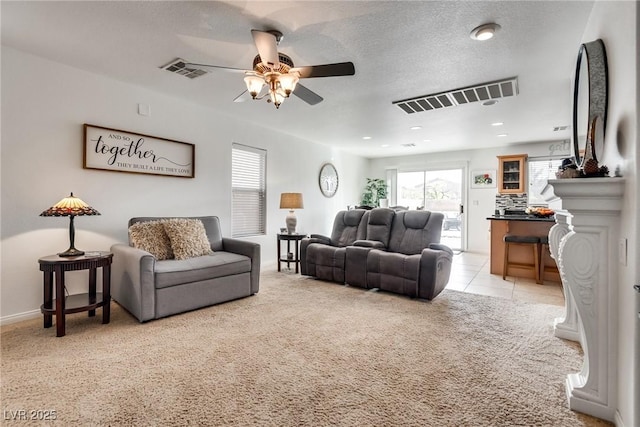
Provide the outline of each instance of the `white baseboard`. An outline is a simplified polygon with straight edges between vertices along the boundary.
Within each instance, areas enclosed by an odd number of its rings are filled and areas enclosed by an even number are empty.
[[[0,326],[6,325],[22,321],[27,320],[33,319],[41,316],[41,312],[38,308],[37,310],[33,310],[21,313],[0,317]]]
[[[33,319],[43,315],[39,309],[33,310],[24,312],[0,317],[0,326],[16,323],[21,321]],[[262,267],[266,269],[270,269],[275,270],[277,267],[277,261],[270,261],[262,263]]]
[[[39,309],[33,310],[24,312],[0,317],[0,326],[16,323],[21,321],[33,319],[43,315]],[[266,270],[275,270],[277,267],[277,261],[262,262],[261,265]]]

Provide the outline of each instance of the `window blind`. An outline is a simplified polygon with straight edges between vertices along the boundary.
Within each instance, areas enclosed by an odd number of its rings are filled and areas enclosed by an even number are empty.
[[[555,173],[562,164],[562,158],[546,158],[542,159],[528,158],[528,189],[529,205],[547,205],[547,203],[541,194],[549,179],[555,179]]]
[[[232,151],[232,237],[241,237],[266,234],[266,151],[261,149],[233,143]]]

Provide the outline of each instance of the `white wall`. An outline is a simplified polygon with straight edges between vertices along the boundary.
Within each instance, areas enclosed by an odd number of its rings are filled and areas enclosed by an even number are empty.
[[[9,322],[37,312],[42,302],[42,275],[38,269],[37,258],[65,250],[68,246],[68,218],[38,217],[40,213],[72,192],[101,212],[101,216],[76,218],[76,248],[84,250],[108,250],[112,243],[127,240],[127,220],[132,216],[194,215],[216,215],[220,217],[224,236],[231,235],[230,178],[231,144],[236,142],[267,149],[267,235],[250,239],[261,244],[263,266],[274,266],[276,258],[276,233],[284,224],[287,211],[278,209],[280,192],[303,192],[305,208],[296,212],[299,232],[329,233],[335,213],[360,197],[368,160],[313,143],[251,125],[192,103],[29,55],[2,46],[2,75],[1,244],[0,321]],[[191,179],[91,170],[82,168],[83,123],[87,123],[192,143],[196,145],[196,177]],[[320,194],[318,176],[321,164],[332,161],[339,172],[340,183],[337,195],[329,199]],[[69,287],[72,293],[86,289],[86,272],[69,273]],[[152,115],[147,117],[137,114],[137,103],[149,104]],[[265,105],[249,105],[245,108],[269,108]]]
[[[550,141],[543,142],[513,145],[503,148],[459,151],[377,159],[371,160],[370,177],[385,177],[385,169],[397,169],[401,171],[466,167],[466,182],[470,183],[470,171],[487,169],[498,170],[497,155],[526,154],[533,157],[555,155],[569,156],[571,151],[568,141]],[[485,219],[494,213],[497,188],[477,189],[469,188],[464,201],[467,222],[466,235],[466,251],[489,254],[490,248],[489,221]]]
[[[608,61],[609,83],[609,94],[607,127],[605,137],[605,154],[603,163],[612,171],[619,165],[626,180],[624,203],[621,224],[621,237],[628,240],[628,261],[626,266],[618,264],[619,281],[617,285],[618,307],[618,405],[617,424],[629,427],[640,426],[640,347],[640,328],[637,313],[640,309],[640,296],[632,290],[633,283],[640,283],[638,268],[640,261],[638,246],[640,199],[637,168],[640,163],[638,148],[640,137],[637,130],[639,119],[637,84],[639,64],[637,40],[638,2],[595,2],[582,42],[588,42],[601,38],[605,45]]]

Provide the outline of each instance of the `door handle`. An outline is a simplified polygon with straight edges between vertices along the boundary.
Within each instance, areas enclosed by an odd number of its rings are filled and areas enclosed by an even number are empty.
[[[637,291],[635,292],[639,292],[640,294],[640,285],[634,285],[633,288]]]

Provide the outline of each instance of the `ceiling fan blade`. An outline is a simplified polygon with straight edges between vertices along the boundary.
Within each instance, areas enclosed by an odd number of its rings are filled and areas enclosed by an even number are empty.
[[[277,43],[276,36],[270,33],[257,30],[250,30],[262,62],[264,66],[274,69],[279,68],[279,57],[277,49]]]
[[[302,85],[298,83],[292,93],[307,103],[311,105],[315,105],[323,101],[323,98],[314,92]]]
[[[291,69],[291,72],[298,72],[301,78],[327,77],[338,76],[346,76],[355,74],[355,68],[353,62],[340,62],[342,63],[326,64],[322,65],[298,67]]]
[[[239,95],[235,98],[234,98],[233,102],[237,103],[240,102],[244,102],[250,100],[251,100],[251,96],[247,90],[245,90]]]
[[[221,69],[222,70],[234,72],[240,72],[244,73],[248,71],[246,69],[242,69],[230,67],[221,66],[204,64],[190,63],[185,63],[185,67],[205,68]]]

